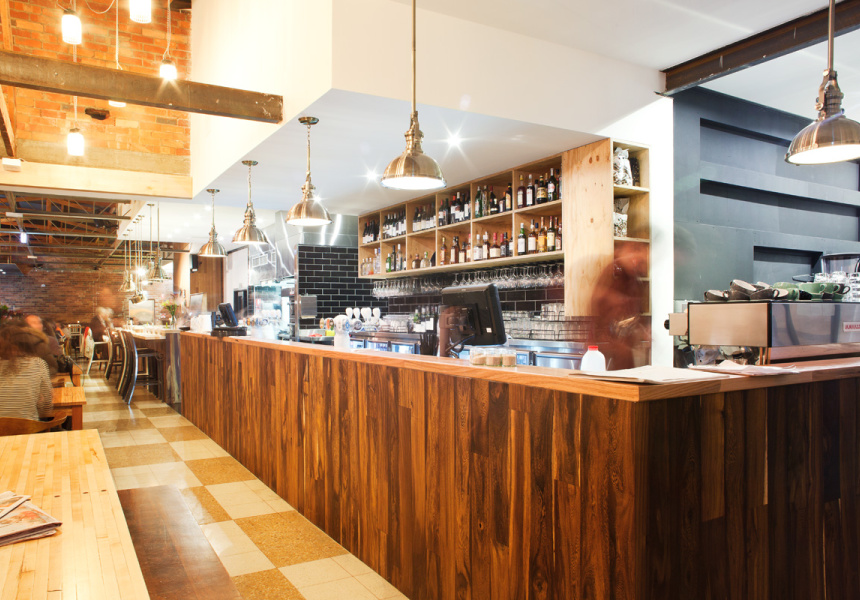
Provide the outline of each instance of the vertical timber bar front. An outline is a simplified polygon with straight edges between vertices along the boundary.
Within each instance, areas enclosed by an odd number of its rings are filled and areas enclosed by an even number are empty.
[[[187,417],[320,528],[413,599],[575,599],[826,598],[856,598],[860,585],[858,484],[860,361],[828,361],[828,370],[811,367],[800,374],[692,384],[650,386],[576,380],[562,372],[539,368],[495,369],[469,366],[455,360],[339,350],[294,343],[228,339],[185,333],[181,337],[184,409]]]

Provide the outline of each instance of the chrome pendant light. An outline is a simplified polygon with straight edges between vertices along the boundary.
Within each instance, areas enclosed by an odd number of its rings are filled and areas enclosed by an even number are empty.
[[[860,123],[846,117],[842,109],[842,100],[844,96],[838,86],[837,74],[833,67],[834,57],[835,0],[830,0],[829,7],[828,50],[828,66],[824,73],[824,78],[819,90],[819,95],[816,105],[819,115],[817,119],[798,133],[793,140],[785,157],[786,162],[796,164],[825,164],[855,160],[860,158]]]
[[[215,226],[215,194],[219,192],[219,189],[210,188],[205,190],[211,194],[212,204],[212,226],[209,235],[209,241],[200,248],[199,256],[219,258],[226,258],[227,254],[226,250],[218,241],[218,235]]]
[[[235,244],[246,245],[250,244],[255,245],[266,244],[270,243],[265,233],[256,226],[256,217],[252,202],[251,173],[251,168],[259,163],[256,161],[246,160],[241,162],[248,167],[248,201],[244,217],[244,224],[235,234],[232,241]]]
[[[331,223],[331,218],[328,212],[316,196],[314,187],[311,181],[310,154],[310,132],[311,126],[318,123],[319,119],[312,117],[299,117],[299,122],[307,126],[307,162],[306,181],[302,187],[302,200],[291,208],[286,219],[286,224],[302,227],[312,227],[325,225]]]
[[[162,258],[160,248],[160,200],[157,206],[157,216],[158,220],[157,229],[157,242],[154,265],[150,270],[148,277],[150,283],[155,283],[162,282],[168,279],[163,269],[162,262]]]
[[[390,163],[382,176],[381,183],[384,187],[403,190],[427,190],[444,188],[446,184],[442,171],[436,161],[423,153],[422,144],[423,135],[419,126],[416,102],[416,0],[412,0],[412,109],[410,127],[405,135],[406,141],[406,148],[404,152]]]
[[[124,266],[124,277],[123,282],[119,288],[119,293],[130,293],[134,292],[136,288],[129,265],[128,238],[125,241]],[[123,234],[127,237],[128,233]]]

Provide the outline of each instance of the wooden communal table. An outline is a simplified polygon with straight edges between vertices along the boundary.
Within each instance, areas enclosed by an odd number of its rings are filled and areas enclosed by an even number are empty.
[[[0,437],[0,490],[11,490],[31,495],[33,503],[63,522],[59,532],[53,536],[0,548],[0,600],[26,600],[50,598],[85,600],[145,599],[149,597],[97,430],[87,430],[22,436]]]
[[[52,401],[55,409],[70,408],[72,415],[72,430],[82,430],[82,421],[83,407],[87,404],[83,387],[60,387],[52,389],[53,395]]]
[[[769,600],[843,598],[860,598],[860,409],[860,360],[830,361],[804,367],[803,374],[654,386],[581,380],[555,369],[474,367],[461,360],[400,355],[185,333],[181,337],[184,415],[318,526],[414,600],[485,599],[580,599],[679,600],[717,598]]]

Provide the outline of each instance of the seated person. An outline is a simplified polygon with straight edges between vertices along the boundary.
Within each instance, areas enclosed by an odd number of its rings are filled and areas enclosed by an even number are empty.
[[[94,316],[89,325],[92,336],[94,342],[106,341],[109,337],[108,329],[112,326],[110,319],[110,309],[103,307],[97,307]],[[107,349],[103,346],[96,347],[96,359],[102,359],[107,358]]]
[[[20,323],[11,323],[0,326],[0,417],[8,417],[35,420],[50,417],[52,412],[52,396],[51,377],[47,363],[41,356],[48,351],[48,341],[44,334]]]
[[[62,352],[55,337],[45,335],[43,339],[46,345],[40,347],[41,356],[49,366],[51,376],[55,375],[58,369],[57,358]],[[38,315],[33,314],[29,314],[24,317],[23,323],[36,331],[44,333],[44,328],[42,320]],[[11,321],[20,323],[20,320]]]

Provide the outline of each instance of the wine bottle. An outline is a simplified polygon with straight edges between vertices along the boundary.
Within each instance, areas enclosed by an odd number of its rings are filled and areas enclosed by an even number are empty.
[[[459,192],[457,192],[454,201],[453,214],[452,223],[459,223],[462,219],[462,206]]]
[[[463,263],[467,262],[466,253],[466,243],[464,242],[460,246],[458,250],[458,263],[462,264]]]
[[[508,239],[507,232],[504,232],[503,235],[502,240],[500,244],[500,257],[504,258],[510,255],[509,252],[509,243]]]
[[[447,264],[448,254],[448,250],[445,236],[442,236],[442,244],[439,252],[437,261],[439,266]]]
[[[521,222],[521,226],[520,231],[517,242],[517,255],[524,255],[527,253],[526,248],[526,237],[524,223]]]
[[[480,235],[476,233],[476,239],[475,243],[473,247],[473,261],[477,262],[481,260],[481,250]],[[471,238],[470,243],[471,245]]]
[[[490,254],[490,246],[488,233],[486,230],[483,237],[482,252],[482,259],[485,260],[489,258]]]
[[[450,250],[450,257],[449,264],[458,264],[459,260],[459,240],[458,236],[454,236]]]
[[[465,262],[471,262],[473,258],[473,253],[471,241],[471,234],[469,234],[467,240],[465,247]]]
[[[489,250],[490,254],[490,258],[498,258],[501,256],[500,252],[500,248],[497,237],[497,233],[495,231],[493,234],[493,242]]]
[[[528,248],[527,253],[532,254],[536,253],[537,249],[537,235],[535,229],[535,225],[534,221],[532,221],[530,230],[528,238]]]
[[[547,202],[547,187],[546,176],[543,176],[538,180],[536,200],[536,204],[542,204]]]
[[[517,208],[520,209],[525,206],[525,198],[526,192],[525,187],[523,181],[523,176],[521,173],[519,177],[520,181],[519,186],[517,190]]]
[[[484,216],[483,211],[483,199],[482,192],[480,187],[478,187],[476,192],[475,205],[475,218],[480,218]]]
[[[499,205],[498,200],[492,188],[489,193],[489,201],[490,207],[489,214],[493,215],[499,213]]]
[[[440,202],[437,218],[438,222],[438,226],[440,226],[440,227],[445,225],[444,218],[444,201]]]
[[[537,249],[537,253],[543,253],[547,252],[547,232],[546,228],[544,224],[544,217],[541,217],[541,221],[540,228],[538,232]]]
[[[469,192],[464,192],[464,220],[471,220],[471,203],[469,195]]]
[[[554,217],[550,217],[549,224],[546,237],[547,241],[547,251],[552,252],[556,250],[556,230],[554,224]]]
[[[429,252],[425,250],[424,255],[424,256],[420,263],[420,268],[428,268],[430,267],[430,263]]]
[[[526,207],[532,207],[535,203],[535,188],[532,177],[532,174],[529,174],[529,180],[528,185],[526,189]]]
[[[547,198],[550,202],[558,200],[558,182],[555,176],[553,167],[550,170],[550,177],[547,183]]]
[[[513,194],[512,185],[513,184],[509,183],[506,190],[504,200],[504,206],[503,211],[506,212],[512,210],[513,206]]]
[[[416,253],[411,266],[412,269],[415,270],[420,268],[420,262],[419,255],[420,254]]]

